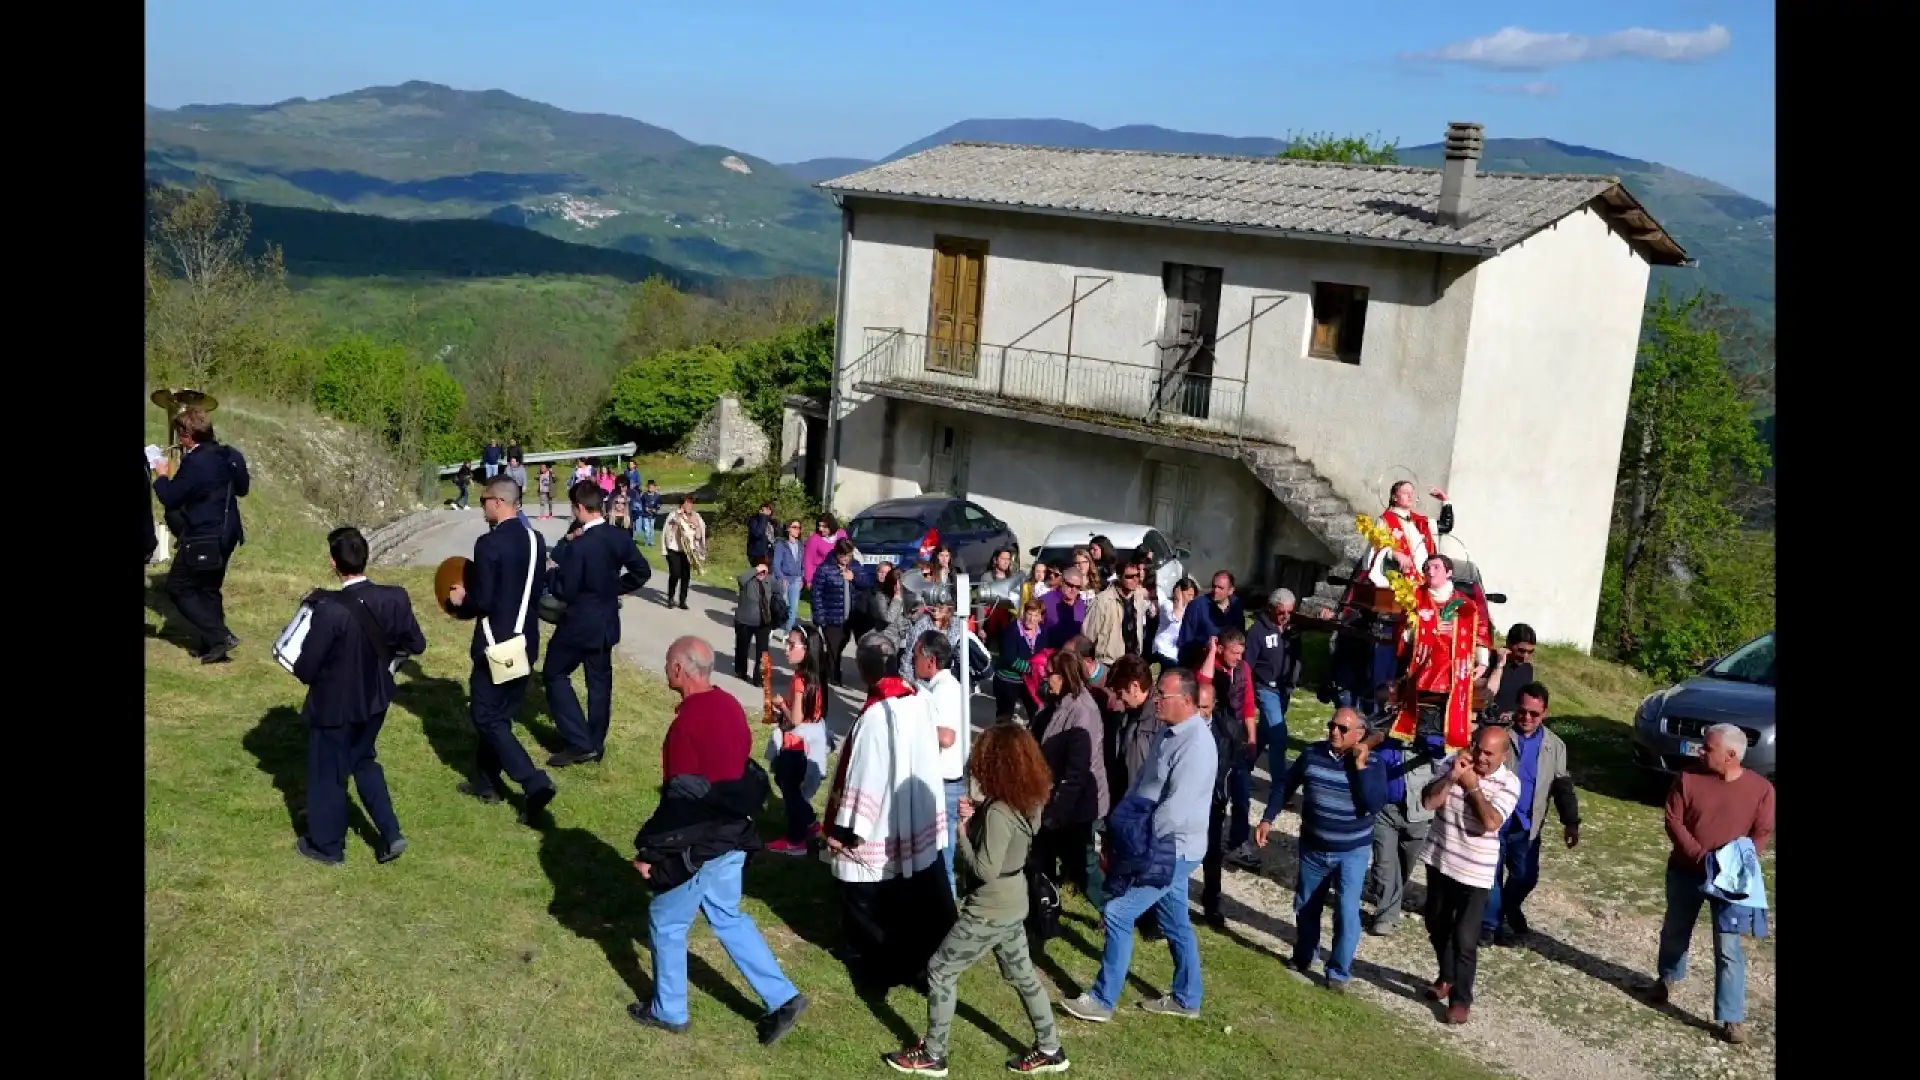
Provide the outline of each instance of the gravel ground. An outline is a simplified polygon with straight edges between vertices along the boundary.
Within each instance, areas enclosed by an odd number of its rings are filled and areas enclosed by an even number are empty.
[[[1729,1046],[1712,1034],[1712,958],[1705,927],[1697,931],[1688,979],[1675,987],[1670,1007],[1656,1011],[1629,993],[1652,978],[1659,917],[1609,907],[1598,897],[1572,895],[1555,879],[1551,846],[1543,852],[1543,880],[1525,907],[1533,934],[1523,947],[1481,949],[1472,1020],[1461,1028],[1443,1025],[1439,1008],[1417,996],[1434,976],[1434,958],[1418,916],[1405,918],[1391,937],[1362,936],[1351,992],[1407,1019],[1411,1037],[1435,1037],[1503,1072],[1529,1080],[1636,1080],[1773,1076],[1775,1072],[1775,975],[1771,957],[1747,945],[1749,1044]],[[1292,907],[1298,815],[1283,813],[1264,853],[1261,873],[1227,871],[1223,907],[1232,933],[1250,946],[1290,957],[1294,932]],[[1331,944],[1330,914],[1321,935],[1322,957]],[[1415,872],[1414,899],[1423,896],[1424,869]]]

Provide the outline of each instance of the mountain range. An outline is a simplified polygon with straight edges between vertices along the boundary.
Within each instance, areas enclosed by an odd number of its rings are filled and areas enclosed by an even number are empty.
[[[855,158],[822,158],[782,165],[726,147],[702,145],[661,127],[624,117],[571,112],[496,90],[472,92],[420,81],[309,100],[297,98],[269,105],[198,105],[146,111],[146,166],[149,179],[170,184],[212,178],[227,196],[255,204],[423,221],[485,220],[644,258],[622,266],[630,272],[653,259],[703,276],[833,275],[839,213],[812,185],[874,164]],[[1717,290],[1771,325],[1774,296],[1774,207],[1724,186],[1658,163],[1540,138],[1486,140],[1481,171],[1572,172],[1618,176],[1701,263],[1697,269],[1656,271],[1656,282]],[[1104,129],[1052,118],[964,120],[893,152],[887,161],[954,140],[1265,156],[1284,150],[1284,140],[1187,132],[1145,125]],[[1437,143],[1399,149],[1404,164],[1438,166],[1441,146]],[[288,262],[327,262],[289,248]]]

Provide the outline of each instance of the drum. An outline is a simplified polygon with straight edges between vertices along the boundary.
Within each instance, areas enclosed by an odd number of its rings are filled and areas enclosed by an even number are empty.
[[[456,619],[471,619],[471,615],[464,614],[450,605],[450,596],[455,585],[464,585],[468,571],[472,564],[469,558],[454,556],[443,561],[436,570],[434,584],[434,599],[445,613]]]

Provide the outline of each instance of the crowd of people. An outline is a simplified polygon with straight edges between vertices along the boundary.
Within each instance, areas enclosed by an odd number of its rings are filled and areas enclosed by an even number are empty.
[[[1580,819],[1565,744],[1545,725],[1551,694],[1532,674],[1533,632],[1516,624],[1493,650],[1483,602],[1452,583],[1453,566],[1397,486],[1368,573],[1390,584],[1389,566],[1421,576],[1400,629],[1382,637],[1367,615],[1340,629],[1364,648],[1337,658],[1322,696],[1336,705],[1324,735],[1289,762],[1287,708],[1303,676],[1294,594],[1279,588],[1249,620],[1231,573],[1154,595],[1151,558],[1095,539],[1061,565],[1018,570],[1017,552],[999,552],[983,579],[1008,597],[995,649],[984,649],[958,606],[951,552],[935,546],[918,566],[864,565],[832,517],[780,527],[764,505],[748,529],[750,569],[740,578],[734,673],[767,685],[763,754],[739,700],[714,685],[714,648],[698,636],[675,639],[663,659],[667,684],[680,699],[662,745],[662,801],[635,837],[635,870],[648,889],[654,996],[628,1008],[635,1022],[670,1034],[688,1031],[686,939],[699,912],[766,1007],[757,1027],[764,1045],[784,1037],[808,1006],[741,905],[745,862],[756,851],[823,859],[842,913],[841,958],[858,988],[916,987],[928,1000],[924,1035],[882,1059],[897,1072],[944,1076],[959,975],[991,951],[1033,1022],[1033,1045],[1006,1064],[1014,1073],[1062,1073],[1070,1063],[1033,961],[1057,931],[1061,890],[1079,891],[1099,910],[1104,936],[1099,971],[1082,994],[1059,1003],[1066,1015],[1095,1024],[1114,1020],[1137,938],[1166,941],[1175,970],[1168,994],[1139,1004],[1146,1014],[1199,1018],[1205,985],[1188,890],[1200,871],[1202,919],[1224,930],[1220,880],[1227,865],[1256,870],[1281,812],[1300,814],[1292,969],[1304,976],[1319,962],[1328,991],[1346,989],[1364,932],[1392,934],[1408,905],[1413,865],[1426,866],[1424,920],[1436,963],[1427,992],[1454,1025],[1471,1018],[1479,949],[1523,940],[1551,803],[1567,847],[1579,843]],[[560,608],[541,677],[567,748],[546,761],[557,769],[605,759],[611,712],[611,651],[620,639],[619,604],[649,573],[630,527],[613,521],[608,486],[583,476],[569,490],[573,527],[552,552],[521,510],[523,484],[502,471],[485,480],[479,505],[489,527],[445,606],[473,620],[468,687],[477,759],[462,792],[490,805],[521,789],[521,820],[538,824],[558,792],[511,730],[540,656],[540,597]],[[310,725],[307,827],[295,850],[328,866],[345,861],[346,787],[351,779],[381,835],[375,858],[390,863],[407,849],[374,748],[402,661],[428,647],[404,590],[366,582],[366,539],[346,528],[327,538],[340,589],[307,597],[312,624],[290,670],[310,688],[302,711]],[[1708,730],[1701,771],[1677,779],[1667,802],[1668,903],[1649,1000],[1662,1003],[1683,975],[1700,905],[1714,916],[1715,1018],[1728,1041],[1745,1042],[1743,936],[1766,933],[1758,857],[1773,830],[1773,786],[1740,766],[1746,735],[1725,724]],[[168,590],[199,634],[202,662],[219,662],[237,643],[220,622],[219,578],[241,537],[235,500],[248,490],[243,456],[216,443],[206,415],[189,409],[174,420],[185,463],[152,483],[182,548]],[[706,556],[707,529],[688,499],[665,522],[669,604],[685,607],[686,579]],[[866,697],[837,747],[826,723],[848,643]],[[958,671],[992,691],[997,722],[976,734]],[[1264,757],[1272,788],[1260,821],[1251,819],[1254,767]],[[783,805],[780,836],[763,844],[757,823],[776,790]],[[788,672],[781,687],[761,664],[777,632]],[[569,677],[584,668],[589,700],[583,713]],[[1321,921],[1330,906],[1334,931],[1322,960]],[[803,591],[813,618],[797,618]]]

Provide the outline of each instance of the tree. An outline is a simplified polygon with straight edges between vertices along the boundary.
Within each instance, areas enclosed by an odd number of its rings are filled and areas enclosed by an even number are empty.
[[[1377,133],[1366,136],[1336,136],[1327,132],[1310,134],[1289,133],[1286,148],[1277,155],[1280,159],[1372,165],[1397,165],[1397,140],[1390,142],[1380,139]]]
[[[1756,621],[1740,605],[1742,596],[1755,599],[1756,581],[1740,582],[1738,568],[1753,566],[1737,546],[1758,538],[1743,537],[1732,502],[1737,485],[1756,479],[1768,458],[1756,435],[1750,405],[1741,399],[1721,352],[1718,333],[1705,322],[1701,294],[1676,304],[1664,288],[1648,308],[1623,440],[1608,579],[1604,587],[1601,635],[1616,656],[1654,674],[1671,674],[1731,646]],[[1769,598],[1764,618],[1772,618]]]
[[[224,200],[210,183],[189,190],[150,187],[146,252],[146,339],[149,369],[158,377],[178,376],[199,387],[220,375],[232,376],[274,352],[275,320],[283,311],[287,296],[283,258],[276,247],[255,258],[246,253],[251,224],[243,208]]]
[[[830,318],[745,345],[735,353],[734,379],[745,409],[778,451],[784,419],[785,397],[795,394],[825,398],[831,381],[834,349],[834,321]]]
[[[671,447],[691,433],[722,395],[734,385],[734,357],[713,346],[703,345],[695,348],[663,351],[634,361],[617,375],[609,391],[605,417],[610,427],[631,434],[636,441],[655,449]]]

